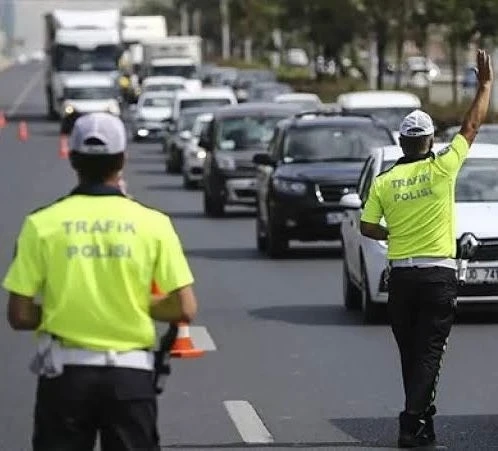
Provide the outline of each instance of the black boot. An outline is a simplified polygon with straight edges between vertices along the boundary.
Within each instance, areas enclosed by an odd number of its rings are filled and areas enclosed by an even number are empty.
[[[432,418],[432,415],[422,415],[424,416],[409,414],[406,412],[402,412],[399,417],[400,426],[399,431],[398,448],[412,448],[429,446],[435,444],[435,437]]]
[[[434,424],[433,417],[436,413],[436,409],[434,405],[431,405],[424,417],[426,424],[427,435],[434,443],[436,438],[434,428]]]

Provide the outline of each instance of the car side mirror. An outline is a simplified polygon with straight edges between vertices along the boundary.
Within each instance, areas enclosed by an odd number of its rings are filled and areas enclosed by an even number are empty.
[[[275,162],[268,153],[258,153],[254,155],[252,160],[255,165],[268,166],[275,166]]]
[[[351,193],[345,195],[341,197],[339,204],[342,208],[348,209],[357,210],[362,208],[362,201],[358,194],[356,193]]]
[[[192,138],[192,134],[191,131],[187,130],[184,130],[180,132],[179,137],[183,140],[188,141]]]

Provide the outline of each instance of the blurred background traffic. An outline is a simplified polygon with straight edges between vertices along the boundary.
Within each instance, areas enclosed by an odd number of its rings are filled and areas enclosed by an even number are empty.
[[[487,47],[492,52],[498,18],[498,2],[475,0],[352,0],[303,2],[291,0],[110,0],[104,3],[92,0],[5,0],[0,3],[1,33],[0,45],[4,61],[8,58],[23,64],[31,60],[44,60],[53,43],[60,45],[49,57],[48,71],[70,73],[100,72],[92,79],[93,97],[110,95],[104,73],[112,73],[120,88],[118,101],[136,103],[144,78],[150,75],[173,75],[217,86],[230,86],[236,91],[239,101],[267,98],[293,90],[317,94],[324,103],[335,102],[339,94],[347,91],[369,89],[407,89],[419,96],[441,130],[458,120],[462,103],[473,91],[475,80],[472,68],[475,46]],[[66,9],[94,11],[86,23],[83,15],[79,26],[77,16],[43,16],[57,10]],[[152,59],[178,57],[173,50],[175,45],[183,46],[180,66],[169,62],[168,67],[150,64]],[[58,88],[47,83],[54,99],[48,98],[51,116],[56,115],[62,93],[53,93]],[[85,26],[72,36],[55,37],[56,27]],[[82,95],[78,88],[85,81],[71,76],[68,87],[76,97]],[[166,38],[169,48],[160,50],[146,44],[157,43]],[[190,58],[192,65],[180,67]],[[174,44],[173,36],[183,36]],[[90,31],[89,24],[100,32]]]

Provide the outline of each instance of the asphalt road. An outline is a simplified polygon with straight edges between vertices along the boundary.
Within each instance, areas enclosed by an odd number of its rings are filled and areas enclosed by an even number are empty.
[[[184,449],[234,449],[244,447],[286,449],[365,449],[395,446],[397,415],[403,404],[399,364],[393,339],[387,325],[365,326],[357,315],[344,312],[342,305],[340,252],[333,248],[298,249],[286,260],[271,261],[259,256],[255,250],[254,221],[248,212],[234,210],[224,219],[205,219],[202,214],[201,193],[183,191],[179,177],[164,174],[162,156],[158,145],[133,143],[130,147],[126,173],[130,192],[140,200],[167,212],[171,217],[180,235],[197,280],[196,288],[200,302],[200,313],[196,321],[196,343],[205,344],[208,335],[217,347],[198,360],[176,360],[164,394],[160,399],[160,427],[163,447]],[[0,74],[0,109],[10,112],[8,126],[0,132],[0,195],[1,225],[0,268],[3,275],[11,258],[14,242],[24,215],[41,204],[45,204],[67,192],[76,183],[67,161],[59,159],[57,153],[57,123],[46,122],[40,66],[30,65],[11,68]],[[486,321],[464,318],[453,330],[440,384],[437,424],[440,439],[452,450],[481,450],[498,448],[498,330],[493,319],[486,315]],[[33,336],[29,333],[13,333],[4,319],[0,324],[0,354],[2,383],[0,390],[0,451],[29,450],[35,382],[27,367],[33,351]],[[30,140],[21,143],[17,138],[18,120],[27,120]],[[5,316],[6,295],[2,292],[1,313]]]

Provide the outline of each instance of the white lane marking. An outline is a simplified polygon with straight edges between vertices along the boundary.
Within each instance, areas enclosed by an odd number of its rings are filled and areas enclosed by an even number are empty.
[[[196,348],[201,349],[207,351],[216,351],[217,349],[215,344],[206,327],[200,326],[190,326],[190,332],[191,338]]]
[[[21,106],[40,79],[43,73],[43,69],[36,72],[29,81],[28,83],[18,96],[11,107],[6,114],[7,118],[12,115],[16,114],[18,110]]]
[[[242,439],[246,443],[274,443],[274,438],[265,426],[253,407],[248,401],[240,400],[233,400],[231,401],[224,401],[224,405],[230,417],[234,423]]]

